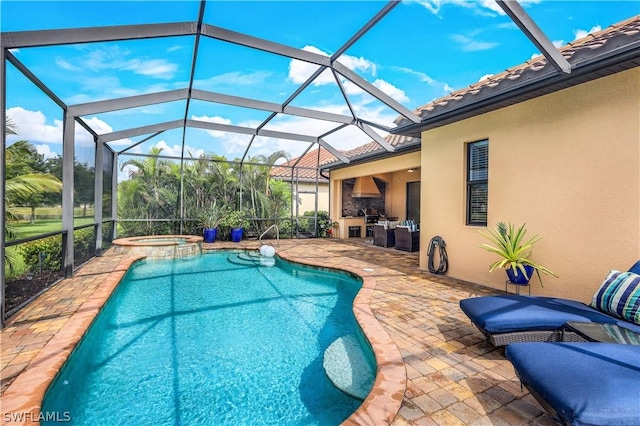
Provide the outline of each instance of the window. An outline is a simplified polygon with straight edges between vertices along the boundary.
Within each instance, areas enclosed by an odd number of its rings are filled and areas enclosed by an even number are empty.
[[[487,221],[488,180],[488,140],[484,140],[467,144],[467,225],[476,225],[487,226]]]
[[[408,182],[406,185],[407,190],[406,209],[407,215],[406,219],[411,220],[417,223],[420,223],[420,181],[416,182]]]

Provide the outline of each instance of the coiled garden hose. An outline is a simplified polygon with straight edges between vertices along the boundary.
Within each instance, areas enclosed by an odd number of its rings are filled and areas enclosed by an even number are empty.
[[[446,245],[444,240],[440,236],[436,236],[431,239],[427,253],[428,257],[428,270],[432,273],[439,274],[443,274],[447,272],[448,268],[448,258],[445,247]],[[434,264],[434,260],[436,248],[440,249],[439,250],[439,264],[437,269]]]

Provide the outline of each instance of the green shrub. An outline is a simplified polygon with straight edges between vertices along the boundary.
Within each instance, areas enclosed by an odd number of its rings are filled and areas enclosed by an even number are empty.
[[[38,240],[22,244],[20,247],[20,251],[23,257],[26,268],[34,272],[38,272],[40,267],[40,253],[43,253],[42,258],[42,269],[49,271],[57,271],[61,269],[62,265],[62,235],[57,236],[53,236]]]
[[[327,211],[317,211],[317,236],[322,238],[328,237],[328,231],[331,227],[332,222]],[[299,229],[301,232],[305,232],[314,233],[314,222],[315,212],[311,211],[307,211],[303,213],[303,216],[299,220]]]

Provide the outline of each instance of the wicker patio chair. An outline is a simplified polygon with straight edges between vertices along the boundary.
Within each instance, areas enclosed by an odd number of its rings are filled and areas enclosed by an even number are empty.
[[[396,244],[395,249],[400,250],[411,252],[419,250],[420,232],[418,231],[410,231],[410,228],[405,226],[397,226],[395,232]]]
[[[381,247],[395,247],[395,229],[388,229],[385,225],[381,224],[374,224],[374,245]]]

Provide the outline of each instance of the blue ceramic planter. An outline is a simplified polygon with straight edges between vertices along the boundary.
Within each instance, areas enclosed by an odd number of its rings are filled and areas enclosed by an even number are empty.
[[[217,236],[217,228],[205,228],[203,231],[204,242],[207,243],[213,243],[215,240]]]
[[[528,265],[524,265],[528,278],[525,277],[519,269],[516,269],[515,272],[510,268],[506,270],[509,281],[514,284],[523,285],[527,285],[532,277],[534,270],[533,266]]]
[[[243,232],[243,228],[232,228],[231,231],[231,241],[234,242],[239,242],[242,240]]]

